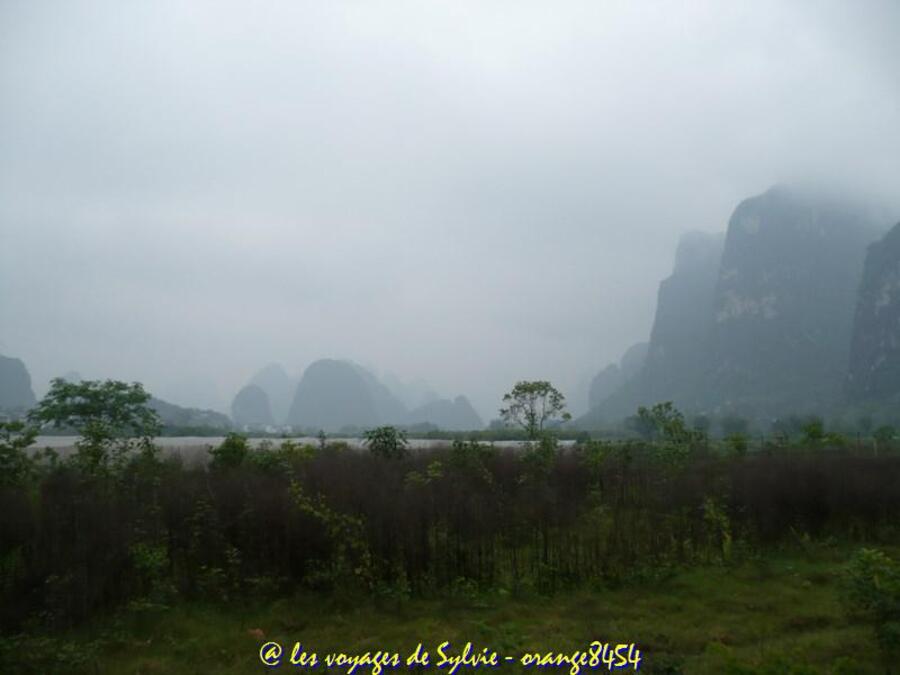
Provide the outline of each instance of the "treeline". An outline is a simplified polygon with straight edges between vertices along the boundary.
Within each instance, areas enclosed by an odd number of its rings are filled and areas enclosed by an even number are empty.
[[[671,566],[734,560],[799,537],[835,537],[856,542],[896,541],[900,510],[900,455],[861,456],[846,450],[778,448],[747,454],[694,435],[662,438],[655,443],[590,441],[562,451],[549,437],[521,452],[462,440],[445,449],[405,454],[400,438],[394,452],[357,452],[336,443],[305,447],[288,441],[255,449],[234,434],[212,452],[208,466],[190,466],[147,445],[117,461],[113,455],[96,463],[50,457],[22,468],[0,488],[0,583],[2,587],[0,621],[4,630],[15,630],[34,621],[52,628],[73,625],[101,611],[123,606],[149,610],[192,599],[218,600],[281,594],[300,588],[391,596],[466,593],[488,588],[550,592],[582,584],[616,584],[663,572]]]

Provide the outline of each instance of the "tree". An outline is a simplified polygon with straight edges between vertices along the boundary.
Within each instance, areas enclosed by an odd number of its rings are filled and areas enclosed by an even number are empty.
[[[216,469],[228,469],[237,467],[241,465],[247,457],[250,449],[247,437],[242,434],[232,432],[227,434],[224,440],[219,446],[208,451],[211,457],[211,468]]]
[[[153,452],[152,438],[159,432],[161,426],[158,414],[147,405],[151,397],[139,382],[130,384],[114,380],[69,382],[61,378],[55,378],[48,393],[29,414],[30,421],[44,425],[50,424],[57,428],[75,429],[81,437],[76,444],[76,460],[91,473],[107,468],[111,453],[115,451],[115,458],[120,459],[130,450],[140,448],[148,452]]]
[[[648,409],[640,406],[638,414],[630,416],[625,420],[625,427],[630,430],[635,432],[643,439],[648,441],[652,440],[658,431],[656,422],[649,413]]]
[[[643,406],[639,406],[637,416],[632,418],[631,427],[646,438],[651,438],[660,434],[666,441],[675,443],[692,442],[698,440],[703,434],[698,431],[692,431],[687,428],[683,415],[670,401],[655,404],[649,409]]]
[[[374,455],[387,459],[401,459],[406,456],[408,443],[405,432],[392,426],[382,426],[364,432],[365,444]]]
[[[803,437],[803,442],[809,446],[814,447],[820,444],[825,436],[824,423],[822,419],[816,416],[811,416],[802,427]]]
[[[740,432],[736,432],[725,437],[725,441],[734,454],[739,455],[744,455],[747,451],[749,443],[746,434]]]
[[[32,445],[37,435],[37,429],[27,425],[21,421],[11,421],[7,422],[0,422],[0,485],[14,485],[24,483],[33,469],[33,459],[29,456],[27,448]]]
[[[520,381],[514,387],[512,391],[503,396],[503,402],[509,406],[500,410],[500,416],[504,422],[517,425],[524,429],[529,439],[534,440],[542,436],[546,423],[556,421],[568,421],[572,417],[565,409],[565,397],[547,381]]]

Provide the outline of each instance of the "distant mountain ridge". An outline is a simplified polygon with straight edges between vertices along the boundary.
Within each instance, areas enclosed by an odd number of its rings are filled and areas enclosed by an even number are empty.
[[[421,379],[416,379],[410,382],[406,382],[402,381],[396,376],[391,373],[387,373],[380,379],[403,404],[408,409],[415,409],[437,400],[441,397],[432,389],[428,383]]]
[[[254,384],[248,384],[241,389],[233,400],[231,408],[231,417],[235,425],[241,428],[262,428],[273,426],[274,422],[269,402],[269,397],[262,388]]]
[[[148,403],[149,407],[156,411],[164,427],[187,428],[198,428],[217,429],[223,431],[232,429],[232,421],[228,416],[212,410],[183,407],[152,397]]]
[[[458,396],[451,401],[446,399],[434,400],[409,412],[406,416],[405,423],[410,426],[420,424],[432,424],[441,430],[452,431],[469,431],[483,428],[484,424],[466,397]]]
[[[31,377],[24,363],[21,359],[0,355],[0,411],[19,414],[31,408],[37,402],[33,391]]]
[[[332,359],[321,359],[309,365],[300,380],[287,419],[287,424],[296,428],[332,432],[344,430],[362,430],[382,425],[409,426],[425,424],[446,430],[469,430],[483,428],[483,423],[466,398],[460,395],[455,400],[433,399],[410,411],[396,395],[370,371],[351,361]]]
[[[331,359],[323,359],[308,366],[297,386],[296,391],[287,419],[289,425],[301,428],[337,431],[348,426],[364,428],[377,426],[379,419],[375,403],[365,379],[357,366],[348,362]]]
[[[252,377],[248,384],[258,386],[267,396],[273,423],[278,425],[285,424],[290,410],[297,386],[297,381],[289,376],[283,367],[278,364],[269,364],[263,368]]]

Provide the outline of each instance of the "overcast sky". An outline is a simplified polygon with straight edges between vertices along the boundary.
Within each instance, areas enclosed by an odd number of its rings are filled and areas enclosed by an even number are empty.
[[[658,282],[670,273],[677,239],[686,230],[722,231],[736,203],[777,183],[808,179],[860,191],[900,211],[900,3],[887,1],[609,2],[383,2],[70,1],[0,0],[0,353],[25,359],[40,396],[49,378],[67,372],[142,381],[155,393],[177,403],[226,409],[234,393],[260,366],[279,361],[293,374],[320,357],[345,357],[404,379],[425,378],[441,395],[467,394],[485,418],[494,417],[502,394],[518,379],[548,378],[568,393],[651,331]]]

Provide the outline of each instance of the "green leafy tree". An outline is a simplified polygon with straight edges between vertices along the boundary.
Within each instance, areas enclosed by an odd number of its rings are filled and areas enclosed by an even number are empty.
[[[666,442],[679,444],[692,442],[700,439],[704,435],[700,431],[688,429],[683,415],[670,401],[655,404],[649,409],[643,406],[639,407],[637,415],[637,428],[644,430],[648,430],[650,437],[660,435]]]
[[[625,421],[626,428],[636,433],[642,438],[648,441],[652,440],[658,431],[657,424],[650,414],[647,408],[641,407],[636,415],[629,416]]]
[[[746,454],[749,446],[748,437],[742,433],[734,433],[729,435],[724,439],[729,449],[736,455],[741,456]]]
[[[518,426],[525,430],[529,440],[535,440],[542,436],[546,424],[557,421],[569,421],[572,415],[565,411],[565,397],[547,381],[519,381],[510,392],[504,395],[503,402],[508,406],[500,409],[500,416],[504,422]]]
[[[702,447],[706,447],[706,436],[704,432],[689,428],[682,413],[670,401],[655,404],[650,408],[639,406],[638,413],[629,420],[632,427],[648,440],[654,440],[656,458],[675,467],[683,467],[691,454]]]
[[[25,482],[33,470],[33,460],[28,454],[27,448],[33,444],[38,432],[37,428],[27,425],[24,421],[0,422],[0,485],[16,485]]]
[[[831,431],[824,434],[822,441],[823,445],[826,447],[834,449],[841,448],[846,448],[849,444],[849,440],[847,436],[837,431]]]
[[[824,423],[822,419],[813,415],[806,422],[802,428],[803,436],[802,442],[807,446],[814,447],[822,444],[825,437]]]
[[[364,432],[364,443],[374,455],[387,459],[401,459],[408,454],[408,441],[405,432],[392,426],[382,426]]]
[[[211,468],[216,469],[226,469],[238,467],[244,462],[248,455],[250,449],[247,437],[241,434],[232,432],[227,434],[222,443],[218,446],[209,450],[211,457]]]
[[[140,383],[127,383],[115,380],[68,382],[60,377],[52,381],[50,391],[29,414],[29,419],[34,423],[75,430],[81,437],[76,443],[76,460],[86,470],[93,473],[108,469],[111,458],[119,462],[129,451],[139,449],[149,454],[155,451],[152,441],[161,428],[159,417],[149,405],[150,396]]]

